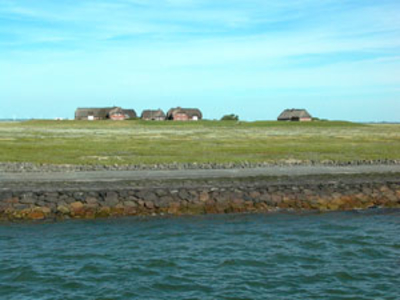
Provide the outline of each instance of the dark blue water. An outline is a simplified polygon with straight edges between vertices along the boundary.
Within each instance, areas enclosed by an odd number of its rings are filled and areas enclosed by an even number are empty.
[[[0,225],[0,299],[223,299],[400,299],[400,211],[374,211],[321,214],[286,214],[211,216],[163,219],[128,219],[46,224],[26,224]]]

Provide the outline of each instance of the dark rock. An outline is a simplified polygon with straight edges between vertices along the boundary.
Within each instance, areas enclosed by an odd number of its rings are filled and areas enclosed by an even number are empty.
[[[47,193],[45,196],[44,201],[47,202],[52,203],[56,203],[59,199],[59,194],[57,193]]]
[[[129,192],[125,190],[121,190],[123,191],[119,191],[119,195],[121,198],[125,198],[129,197]]]
[[[167,196],[168,194],[168,192],[166,190],[162,189],[157,189],[155,192],[155,194],[159,197]]]
[[[143,190],[139,191],[136,193],[136,195],[139,199],[143,199],[142,200],[146,198],[147,192]]]
[[[27,196],[25,195],[19,199],[19,202],[23,204],[35,204],[36,200],[30,196]]]
[[[139,200],[136,196],[132,195],[128,196],[129,197],[125,200],[131,201],[135,201]]]
[[[230,195],[226,193],[225,193],[222,192],[218,194],[218,196],[212,198],[214,199],[216,203],[220,204],[228,202],[230,199]]]
[[[104,201],[106,205],[111,207],[117,205],[119,201],[119,195],[115,192],[108,192],[105,194]]]
[[[76,192],[74,193],[73,194],[73,198],[76,200],[80,201],[84,201],[85,199],[85,194],[82,192]]]
[[[30,208],[30,205],[28,204],[23,204],[17,203],[19,204],[15,204],[14,203],[13,208],[17,210],[22,210]]]
[[[156,202],[159,198],[156,194],[151,191],[147,190],[141,193],[141,197],[139,197],[145,201]]]
[[[85,199],[85,201],[88,205],[89,204],[98,204],[98,199],[92,196],[88,197]]]
[[[149,209],[154,209],[155,207],[154,203],[151,201],[145,201],[144,204],[145,207]]]
[[[157,206],[161,208],[166,208],[170,206],[170,204],[174,202],[174,201],[173,197],[169,196],[164,196],[160,198],[157,202]]]
[[[70,204],[76,201],[77,200],[71,197],[67,197],[66,199],[62,200],[63,201],[67,204]],[[59,203],[61,202],[59,201],[58,201]]]
[[[256,191],[251,191],[249,194],[249,196],[253,199],[259,199],[260,195],[261,196],[260,192]]]
[[[178,196],[180,199],[185,200],[189,200],[189,198],[191,198],[189,193],[187,193],[189,192],[185,190],[181,190],[180,192],[179,190]]]
[[[132,201],[125,201],[124,204],[124,206],[129,207],[137,207],[138,205],[136,202]]]
[[[13,198],[13,197],[12,193],[5,192],[7,193],[0,193],[0,201],[4,201],[4,200]]]
[[[44,207],[49,205],[47,204],[51,204],[50,203],[40,200],[36,202],[36,206],[37,205],[41,207]]]

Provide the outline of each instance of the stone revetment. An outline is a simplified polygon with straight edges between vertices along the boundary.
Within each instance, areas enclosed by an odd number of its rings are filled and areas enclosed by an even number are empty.
[[[287,211],[328,211],[385,208],[400,208],[400,177],[395,174],[380,175],[336,176],[267,177],[224,179],[130,181],[106,182],[91,182],[27,183],[4,184],[0,191],[0,221],[85,219],[130,216],[155,216],[236,213],[265,213],[282,210]]]

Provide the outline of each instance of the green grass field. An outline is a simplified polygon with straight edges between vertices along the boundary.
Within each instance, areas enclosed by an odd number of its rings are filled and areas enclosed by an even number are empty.
[[[201,163],[262,162],[275,162],[283,160],[321,161],[328,160],[341,161],[391,159],[400,159],[400,125],[368,125],[343,122],[284,123],[273,122],[238,122],[230,121],[222,122],[216,121],[186,122],[154,122],[132,121],[115,122],[111,121],[30,121],[18,123],[0,123],[0,162],[21,162],[63,164],[122,164],[184,163],[195,162]]]

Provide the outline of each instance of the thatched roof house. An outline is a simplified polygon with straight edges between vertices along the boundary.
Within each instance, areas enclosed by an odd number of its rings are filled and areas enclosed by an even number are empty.
[[[280,115],[279,114],[278,121],[312,121],[312,116],[304,109],[286,109]]]
[[[201,120],[203,116],[202,115],[201,111],[199,109],[185,108],[178,107],[176,108],[171,108],[167,113],[167,120],[186,121],[192,120],[193,121]]]
[[[100,120],[107,119],[108,114],[111,109],[114,109],[112,108],[78,108],[75,112],[75,120]]]
[[[125,115],[125,119],[136,119],[137,117],[136,111],[133,109],[122,109],[123,114]]]
[[[141,119],[146,120],[150,120],[160,121],[165,120],[166,116],[164,112],[160,109],[156,110],[145,110],[142,112]]]
[[[120,107],[109,107],[107,108],[78,108],[75,113],[75,120],[104,120],[108,119],[117,120],[122,120],[136,118],[136,112],[132,109],[123,109]]]

